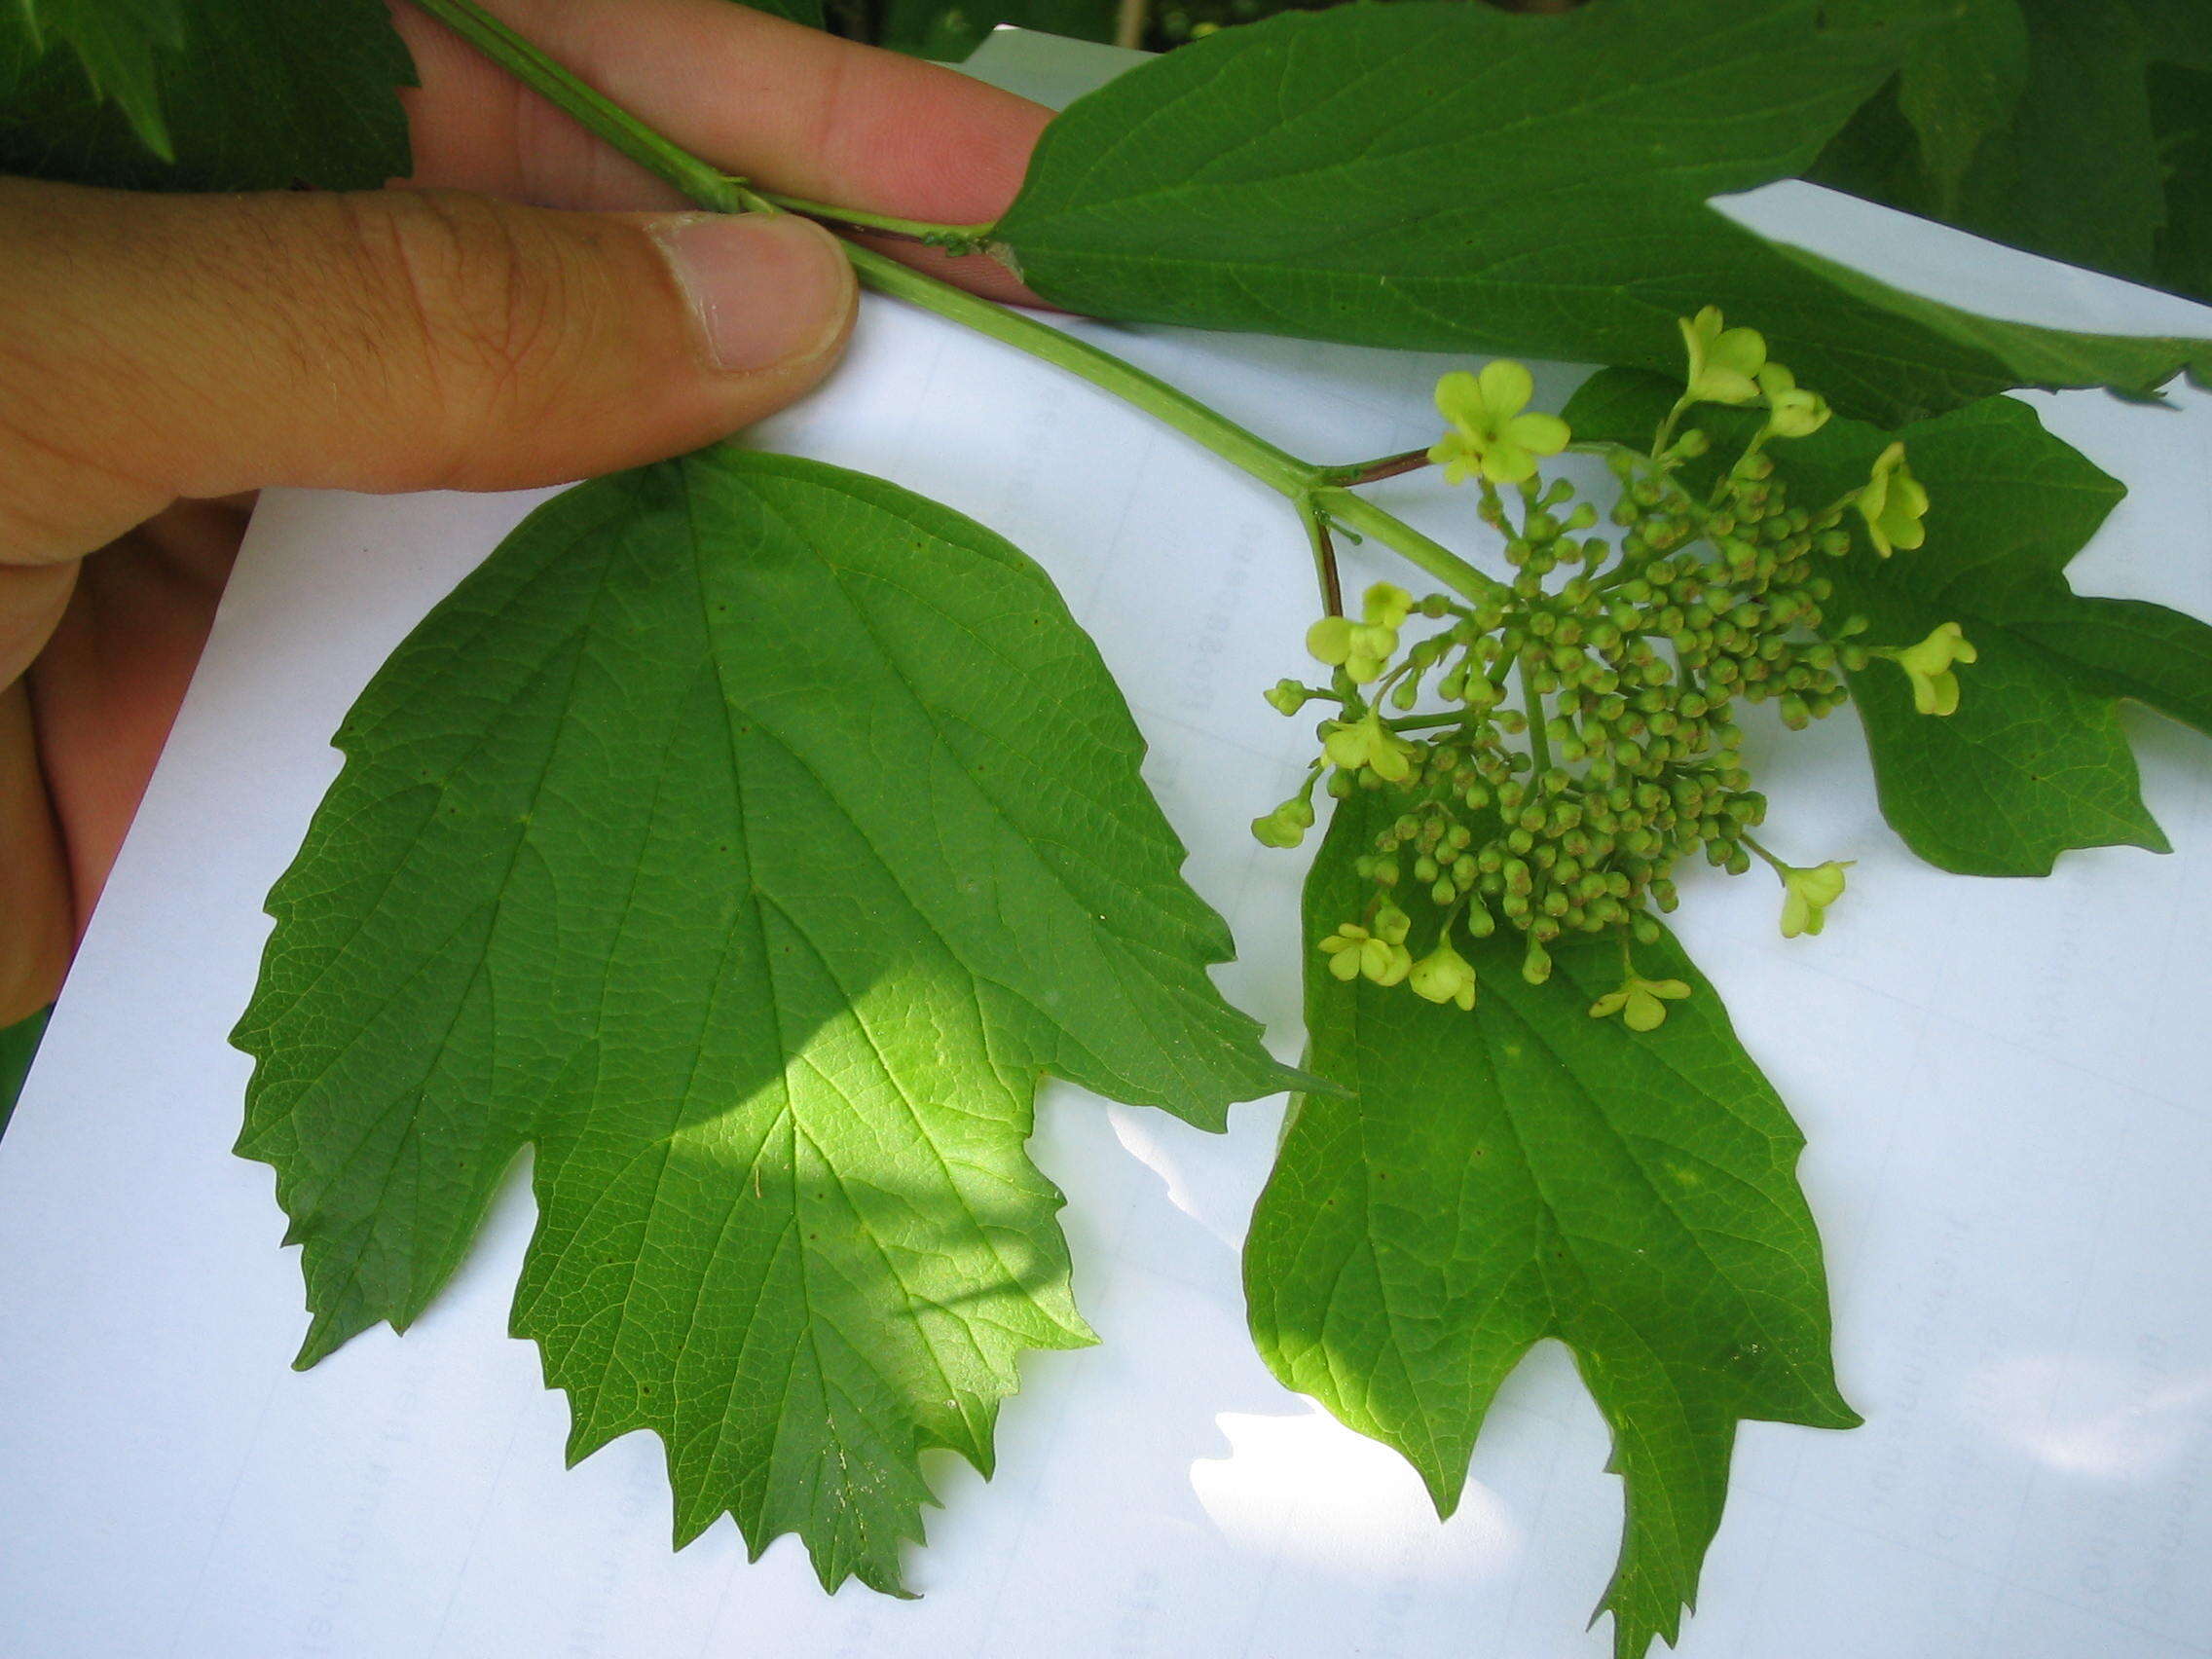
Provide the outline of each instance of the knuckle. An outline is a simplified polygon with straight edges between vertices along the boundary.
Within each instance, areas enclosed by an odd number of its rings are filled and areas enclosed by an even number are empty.
[[[483,198],[438,192],[388,192],[354,203],[355,234],[384,288],[383,304],[396,311],[421,354],[420,371],[435,389],[434,403],[458,434],[485,430],[488,424],[520,418],[542,397],[542,383],[561,363],[571,286],[560,246],[532,216]]]

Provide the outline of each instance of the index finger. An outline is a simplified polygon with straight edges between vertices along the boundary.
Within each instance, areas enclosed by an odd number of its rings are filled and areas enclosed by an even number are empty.
[[[973,224],[994,218],[1010,204],[1049,110],[942,67],[844,40],[723,0],[490,0],[489,9],[584,80],[705,160],[782,194],[925,221]],[[393,9],[418,64],[423,86],[407,96],[416,160],[415,183],[470,189],[554,206],[617,209],[680,204],[677,194],[410,5]],[[1015,293],[1010,281],[977,283]]]

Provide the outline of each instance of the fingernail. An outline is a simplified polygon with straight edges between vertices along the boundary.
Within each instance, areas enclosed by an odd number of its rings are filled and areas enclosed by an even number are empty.
[[[726,372],[756,371],[820,351],[841,328],[850,303],[850,270],[831,237],[816,225],[792,215],[690,215],[663,222],[654,233],[699,322],[710,361]]]

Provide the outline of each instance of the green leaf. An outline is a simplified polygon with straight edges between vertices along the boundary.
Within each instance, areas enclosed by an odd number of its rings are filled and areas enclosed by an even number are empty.
[[[2198,0],[2129,0],[2143,29],[2149,55],[2155,60],[2212,72],[2212,12]]]
[[[1865,726],[1884,816],[1918,855],[1946,869],[1981,875],[2044,875],[2063,850],[2123,843],[2164,852],[2168,842],[2141,800],[2137,768],[2116,704],[2131,699],[2212,734],[2212,627],[2159,605],[2074,594],[2063,571],[2124,495],[2123,487],[2044,427],[2029,405],[2000,397],[1897,431],[1930,498],[1925,546],[1881,560],[1863,547],[1833,566],[1832,616],[1866,615],[1870,645],[1913,645],[1945,621],[1959,622],[1980,658],[1960,670],[1961,707],[1947,719],[1918,715],[1901,670],[1880,658],[1850,680]],[[1773,446],[1770,452],[1794,499],[1818,508],[1856,489],[1893,434],[1838,418],[1810,438]],[[1595,378],[1565,411],[1578,437],[1644,442],[1677,387],[1655,377],[1612,371]],[[1703,408],[1693,418],[1731,456],[1755,421],[1741,412]]]
[[[826,27],[823,0],[738,0],[752,8],[814,28]]]
[[[5,1130],[43,1037],[51,1009],[0,1030],[0,1132]]]
[[[1109,43],[1114,37],[1119,0],[885,0],[876,45],[941,61],[964,61],[995,27],[1006,24],[1073,39]]]
[[[2132,399],[2150,401],[2180,366],[2194,385],[2212,386],[2212,341],[2169,337],[2096,335],[1983,317],[1906,291],[1811,252],[1776,244],[1790,261],[1822,276],[1836,291],[1856,296],[1898,316],[1925,323],[1930,336],[2010,362],[2024,387],[2053,389],[2101,386]],[[1788,360],[1778,345],[1777,358]]]
[[[2166,287],[2212,303],[2212,70],[2159,63],[2154,67],[2150,80],[2153,116],[2165,178],[2166,217],[2158,241],[2157,281]]]
[[[302,183],[330,188],[371,188],[410,170],[405,120],[394,90],[414,83],[413,66],[381,0],[39,0],[44,32],[29,27],[26,14],[0,0],[0,171],[112,187],[197,190],[282,188]],[[175,26],[147,32],[146,25],[166,14]]]
[[[1024,1155],[1040,1072],[1219,1127],[1228,1103],[1284,1087],[1251,1021],[1222,1003],[1205,971],[1231,951],[1226,929],[1179,878],[1183,850],[1137,775],[1143,746],[1103,665],[1038,567],[972,521],[885,483],[813,462],[724,448],[583,485],[540,508],[394,653],[338,733],[348,761],[269,905],[277,922],[238,1044],[257,1058],[240,1152],[275,1165],[314,1313],[303,1365],[380,1319],[404,1329],[455,1271],[504,1170],[531,1145],[539,1216],[512,1315],[572,1405],[571,1461],[639,1427],[665,1439],[680,1544],[729,1511],[756,1554],[783,1531],[800,1531],[822,1578],[898,1589],[900,1542],[921,1536],[922,1451],[949,1447],[987,1474],[997,1402],[1016,1387],[1018,1353],[1091,1341],[1071,1301],[1056,1192]]]
[[[1763,240],[1708,206],[1708,198],[1798,173],[1903,57],[1910,29],[1832,0],[1601,0],[1562,17],[1520,16],[1445,0],[1284,15],[1216,35],[1148,63],[1072,106],[1049,127],[1000,233],[1031,285],[1061,306],[1105,315],[1437,350],[1500,351],[1666,369],[1679,363],[1677,319],[1710,303],[1767,333],[1779,353],[1845,409],[1893,423],[2022,384],[2103,384],[2144,394],[2190,363],[2212,363],[2212,343],[2122,342],[1997,324],[1865,281],[1839,285],[1828,267]]]
[[[1616,1655],[1636,1659],[1657,1635],[1672,1642],[1721,1513],[1737,1422],[1761,1419],[1841,1428],[1859,1422],[1833,1384],[1820,1241],[1793,1174],[1803,1138],[1734,1036],[1718,998],[1671,939],[1637,953],[1639,971],[1694,986],[1656,1032],[1639,1036],[1587,1011],[1622,977],[1611,940],[1558,950],[1550,981],[1532,988],[1521,978],[1518,935],[1460,944],[1480,977],[1474,1013],[1423,1003],[1405,988],[1340,983],[1309,953],[1307,1002],[1310,1069],[1351,1090],[1352,1098],[1301,1097],[1246,1243],[1245,1279],[1255,1339],[1274,1374],[1355,1428],[1398,1450],[1420,1471],[1441,1515],[1455,1508],[1483,1419],[1501,1382],[1539,1339],[1566,1342],[1611,1430],[1628,1511],[1620,1564],[1600,1608],[1614,1613]],[[1370,890],[1350,866],[1391,809],[1361,795],[1341,805],[1307,884],[1305,937],[1314,940],[1356,911]],[[1433,907],[1415,894],[1417,948],[1433,934]]]
[[[2019,0],[2030,27],[2029,80],[2020,105],[2023,118],[1984,147],[1949,219],[1970,231],[2067,261],[2140,280],[2155,276],[2155,243],[2166,210],[2146,86],[2148,62],[2142,29],[2127,0]]]
[[[1899,109],[1917,136],[1920,155],[1940,211],[1955,212],[1964,178],[1986,138],[2009,130],[2028,81],[2028,30],[2017,0],[1966,0],[1958,12],[1916,39],[1899,76],[1897,92]]]
[[[2212,68],[2212,10],[2184,0],[1970,0],[1973,15],[1920,37],[1896,89],[1863,106],[1808,175],[1827,184],[2058,259],[2195,294],[2212,294],[2194,262],[2169,253],[2176,218],[2188,216],[2204,187],[2204,164],[2187,148],[2200,122],[2188,119],[2177,135],[2172,108],[2161,109],[2161,68],[2168,63]],[[1983,67],[2010,76],[2017,45],[2018,83],[1977,84],[1973,77]]]
[[[74,53],[92,92],[120,106],[142,144],[164,160],[173,159],[155,63],[157,50],[174,52],[184,46],[185,30],[178,0],[18,0],[0,12],[0,36],[14,34],[32,51],[49,50],[54,43],[66,43]]]

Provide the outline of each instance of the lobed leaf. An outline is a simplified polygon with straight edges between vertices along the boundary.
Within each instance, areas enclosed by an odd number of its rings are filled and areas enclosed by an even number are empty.
[[[979,526],[893,486],[818,463],[724,448],[580,486],[540,508],[408,639],[361,697],[337,737],[348,760],[269,906],[277,923],[236,1043],[256,1058],[240,1153],[274,1165],[309,1287],[308,1365],[379,1319],[404,1329],[455,1271],[504,1170],[532,1145],[538,1215],[513,1311],[573,1407],[572,1460],[639,1427],[664,1438],[680,1545],[728,1511],[756,1555],[781,1532],[800,1531],[822,1578],[898,1590],[900,1543],[921,1537],[921,1452],[942,1446],[989,1472],[993,1421],[1023,1351],[1090,1342],[1071,1299],[1056,1192],[1024,1155],[1040,1072],[1219,1127],[1228,1103],[1284,1086],[1252,1022],[1221,1001],[1205,971],[1231,951],[1226,928],[1178,876],[1184,851],[1137,775],[1143,746],[1104,667],[1038,567]]]
[[[1638,952],[1639,971],[1694,986],[1658,1030],[1640,1036],[1587,1012],[1622,976],[1612,940],[1558,948],[1551,980],[1532,988],[1521,977],[1519,937],[1460,944],[1480,978],[1474,1012],[1424,1003],[1405,989],[1337,981],[1310,952],[1306,979],[1310,1069],[1350,1092],[1299,1098],[1246,1243],[1245,1279],[1255,1340],[1275,1376],[1413,1462],[1445,1516],[1458,1499],[1483,1419],[1499,1384],[1538,1340],[1566,1342],[1610,1428],[1627,1502],[1622,1555],[1600,1607],[1615,1616],[1615,1654],[1636,1659],[1657,1636],[1673,1643],[1721,1515],[1737,1422],[1756,1419],[1840,1428],[1859,1422],[1833,1383],[1820,1241],[1793,1174],[1803,1138],[1733,1034],[1716,995],[1671,939]],[[1350,866],[1382,820],[1372,795],[1340,804],[1307,884],[1305,937],[1315,940],[1354,913],[1372,889]],[[1433,908],[1414,895],[1417,945],[1433,933]]]
[[[1709,198],[1797,174],[1902,60],[1924,10],[1812,0],[1601,0],[1560,17],[1522,16],[1448,0],[1286,14],[1208,38],[1140,67],[1073,105],[1048,129],[999,234],[1031,286],[1057,304],[1095,314],[1433,350],[1498,351],[1664,369],[1679,358],[1676,319],[1711,303],[1763,330],[1805,378],[1849,411],[1891,424],[2020,385],[2102,385],[2143,395],[2183,369],[2212,365],[2212,342],[2138,342],[2018,328],[1855,280],[1740,227],[1709,206]]]

